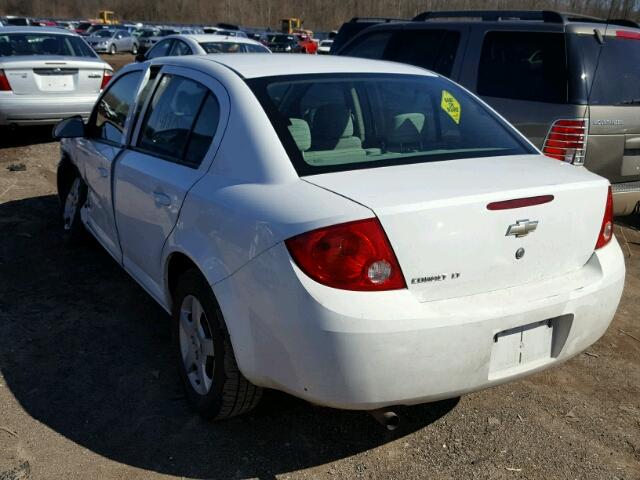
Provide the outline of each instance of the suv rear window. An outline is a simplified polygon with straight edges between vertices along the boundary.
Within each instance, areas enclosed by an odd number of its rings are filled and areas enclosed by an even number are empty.
[[[390,60],[422,67],[436,72],[448,77],[451,73],[460,41],[460,33],[454,30],[436,29],[417,29],[413,30],[398,30],[374,33],[367,35],[344,50],[339,54],[363,58]]]
[[[299,176],[335,171],[466,158],[536,153],[519,135],[479,102],[455,84],[441,77],[413,75],[383,74],[319,74],[261,78],[247,81],[263,105]]]
[[[632,38],[618,38],[607,34],[601,53],[601,47],[594,35],[572,35],[570,40],[573,48],[582,52],[584,70],[591,78],[598,62],[598,53],[600,57],[588,102],[593,105],[640,105],[640,40]]]
[[[551,103],[567,103],[568,93],[568,82],[565,39],[564,33],[538,32],[516,32],[494,31],[486,34],[483,44],[478,74],[477,93],[482,96]]]

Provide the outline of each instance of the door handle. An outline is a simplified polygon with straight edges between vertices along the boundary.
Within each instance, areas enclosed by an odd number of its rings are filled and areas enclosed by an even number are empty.
[[[108,170],[106,168],[102,167],[98,167],[98,171],[100,175],[100,177],[105,178],[107,178],[109,174]]]
[[[172,202],[170,197],[164,193],[155,191],[154,193],[153,191],[153,197],[155,202],[157,206],[170,206]]]

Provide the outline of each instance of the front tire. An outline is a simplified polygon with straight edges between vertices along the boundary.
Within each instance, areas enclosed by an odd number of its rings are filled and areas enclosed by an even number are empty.
[[[113,44],[112,44],[109,49],[109,54],[111,55],[115,55],[117,53],[117,49],[115,45]]]
[[[81,219],[81,208],[86,203],[87,197],[87,186],[79,175],[75,172],[74,174],[68,177],[61,183],[59,191],[59,197],[61,201],[60,211],[65,239],[69,244],[75,244],[80,243],[86,239],[87,233]]]
[[[242,414],[254,408],[261,398],[262,389],[250,383],[238,369],[233,350],[222,314],[210,287],[199,272],[195,270],[189,270],[180,277],[174,295],[174,305],[172,319],[172,332],[174,353],[187,398],[192,408],[206,419],[220,420]]]

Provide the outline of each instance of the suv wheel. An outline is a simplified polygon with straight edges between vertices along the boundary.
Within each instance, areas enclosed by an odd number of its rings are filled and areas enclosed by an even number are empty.
[[[190,405],[203,417],[216,420],[228,418],[247,412],[256,406],[262,394],[262,389],[250,383],[239,371],[222,314],[210,287],[199,272],[195,270],[189,270],[180,277],[175,291],[172,321],[172,332],[174,352],[180,374]]]

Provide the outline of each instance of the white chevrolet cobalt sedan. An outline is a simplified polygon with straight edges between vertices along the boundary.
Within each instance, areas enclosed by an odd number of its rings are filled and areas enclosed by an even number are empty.
[[[611,191],[606,180],[584,169],[546,157],[484,103],[451,81],[413,66],[351,58],[250,54],[162,58],[125,67],[100,97],[88,123],[73,117],[57,125],[56,135],[63,139],[58,181],[64,230],[72,242],[87,229],[139,284],[172,316],[176,359],[192,406],[204,416],[219,419],[246,412],[257,403],[262,388],[278,389],[320,405],[365,410],[435,401],[514,380],[563,362],[590,346],[604,334],[619,304],[625,273],[622,253],[613,235]]]
[[[0,125],[21,125],[54,124],[66,117],[77,114],[87,119],[99,94],[112,77],[112,68],[91,49],[79,35],[60,28],[26,27],[8,27],[0,29]]]

